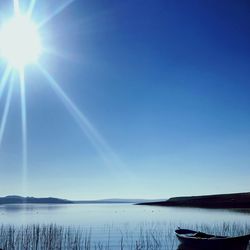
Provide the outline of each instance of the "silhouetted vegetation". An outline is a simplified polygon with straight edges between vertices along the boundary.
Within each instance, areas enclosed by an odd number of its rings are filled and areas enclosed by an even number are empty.
[[[102,237],[98,239],[90,229],[52,225],[30,225],[18,227],[2,225],[0,228],[0,248],[7,250],[12,250],[16,249],[29,250],[57,249],[58,250],[93,250],[127,250],[125,249],[134,250],[162,250],[177,250],[179,244],[174,233],[175,225],[165,225],[167,226],[158,228],[157,225],[146,226],[141,226],[138,231],[131,231],[128,229],[121,229],[119,233],[119,237],[113,238],[109,230],[110,230],[107,226],[108,236],[104,238]],[[226,235],[242,235],[250,232],[250,228],[246,225],[227,224],[225,222],[224,224],[211,227],[204,225],[192,227],[193,229],[215,234]],[[185,227],[185,225],[180,226]]]

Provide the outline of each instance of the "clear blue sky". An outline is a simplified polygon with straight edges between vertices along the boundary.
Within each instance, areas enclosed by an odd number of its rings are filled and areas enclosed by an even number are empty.
[[[238,192],[250,191],[250,28],[250,1],[213,0],[209,1],[139,0],[76,0],[44,25],[40,31],[44,46],[54,52],[41,55],[40,64],[47,70],[78,108],[89,120],[96,131],[84,133],[84,126],[67,108],[54,92],[47,80],[36,66],[26,67],[28,146],[27,195],[64,197],[72,199],[121,198],[166,198],[170,196]],[[22,194],[21,127],[19,88],[17,80],[16,82],[6,129],[0,151],[0,166],[1,196],[11,194]],[[66,1],[37,1],[33,15],[36,22],[51,14]],[[6,1],[2,1],[1,8],[10,8]],[[1,117],[3,111],[4,103],[3,98],[0,103]],[[1,62],[1,75],[6,64]]]

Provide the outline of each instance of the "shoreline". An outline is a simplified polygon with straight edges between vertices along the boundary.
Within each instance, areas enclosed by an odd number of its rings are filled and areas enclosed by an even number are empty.
[[[250,209],[250,192],[245,193],[223,194],[212,195],[194,196],[192,196],[174,197],[164,201],[154,202],[137,203],[136,205],[162,206],[173,207],[183,207],[200,208],[223,209]]]

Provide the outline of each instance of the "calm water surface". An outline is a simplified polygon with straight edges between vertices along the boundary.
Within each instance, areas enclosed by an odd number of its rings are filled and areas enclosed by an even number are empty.
[[[0,219],[2,224],[11,224],[15,225],[41,223],[55,223],[61,225],[72,225],[89,226],[94,227],[98,225],[109,224],[124,224],[137,225],[141,223],[162,223],[185,224],[216,224],[225,222],[232,223],[246,223],[250,224],[250,210],[245,210],[241,211],[233,210],[208,209],[190,208],[163,207],[149,206],[139,206],[131,204],[66,204],[60,205],[19,204],[15,205],[0,205]]]
[[[122,235],[137,237],[140,233],[141,229],[159,231],[159,234],[165,233],[173,237],[175,247],[171,249],[176,249],[178,243],[174,235],[174,229],[178,226],[193,228],[203,226],[222,228],[224,223],[231,224],[235,224],[250,227],[250,212],[247,210],[243,211],[229,210],[220,210],[189,208],[161,207],[143,206],[138,206],[130,204],[76,204],[50,205],[24,204],[22,205],[0,205],[0,218],[1,224],[18,226],[30,224],[54,224],[66,226],[82,228],[91,231],[94,240],[106,241],[107,239],[112,243],[118,242]]]

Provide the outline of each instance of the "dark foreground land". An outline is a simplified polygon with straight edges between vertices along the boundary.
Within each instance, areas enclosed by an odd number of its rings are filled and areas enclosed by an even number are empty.
[[[250,208],[250,192],[245,193],[225,194],[213,195],[197,196],[177,197],[171,198],[165,201],[154,202],[142,203],[136,204],[139,205],[144,205],[165,206],[187,207],[209,208]]]

